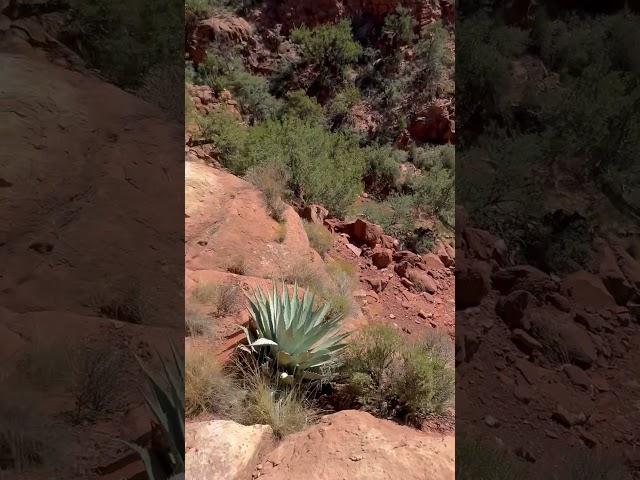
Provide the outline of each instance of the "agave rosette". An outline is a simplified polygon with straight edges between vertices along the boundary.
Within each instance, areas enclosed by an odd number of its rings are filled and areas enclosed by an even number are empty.
[[[268,295],[259,288],[249,298],[249,308],[257,334],[254,338],[246,331],[250,347],[255,350],[256,346],[269,348],[270,356],[280,368],[306,378],[318,378],[320,369],[334,364],[338,353],[346,347],[344,341],[349,334],[338,331],[342,315],[327,317],[331,305],[325,302],[322,306],[315,308],[315,294],[305,291],[303,298],[299,299],[297,283],[294,287],[292,296],[284,283],[280,294],[275,284]]]

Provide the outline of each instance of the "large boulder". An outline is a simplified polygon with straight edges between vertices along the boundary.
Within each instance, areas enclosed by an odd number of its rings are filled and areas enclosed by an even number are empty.
[[[259,456],[272,445],[272,431],[270,426],[264,425],[243,426],[232,421],[219,420],[202,422],[187,423],[185,435],[185,460],[186,466],[185,477],[191,480],[244,480],[251,478],[251,474],[257,463]]]
[[[387,480],[392,478],[406,480],[454,480],[454,437],[431,434],[383,420],[361,411],[342,411],[324,417],[321,422],[301,432],[286,437],[275,450],[265,456],[260,469],[256,469],[253,475],[262,480],[286,480],[297,479],[330,480],[344,479],[355,480]]]
[[[505,268],[495,272],[492,276],[492,285],[504,295],[516,290],[525,290],[537,295],[557,290],[556,284],[549,275],[534,267],[529,265],[519,265]]]
[[[382,227],[366,220],[359,218],[353,222],[352,231],[352,236],[359,244],[365,244],[371,248],[382,242],[382,238],[384,234]]]
[[[435,280],[426,272],[420,269],[411,268],[407,270],[407,271],[405,276],[414,284],[419,291],[428,293],[433,294],[437,292],[438,286]]]
[[[604,308],[616,306],[615,298],[610,294],[602,280],[597,276],[585,271],[577,271],[565,277],[562,286],[563,293],[569,297],[578,304],[584,306],[589,306],[597,308]]]
[[[598,272],[605,286],[614,298],[618,304],[623,305],[629,300],[633,292],[632,287],[619,267],[615,254],[608,244],[603,242],[599,247],[599,259]]]
[[[456,268],[456,288],[455,292],[456,302],[456,309],[460,310],[466,308],[479,305],[490,289],[491,280],[490,279],[491,269],[489,263],[479,261],[467,262]]]

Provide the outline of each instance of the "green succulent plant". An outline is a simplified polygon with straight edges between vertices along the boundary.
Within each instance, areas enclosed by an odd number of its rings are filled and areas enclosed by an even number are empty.
[[[248,296],[250,313],[254,321],[255,333],[245,329],[250,351],[260,356],[266,351],[278,370],[283,371],[283,380],[289,373],[300,379],[322,379],[321,372],[337,362],[337,356],[347,345],[343,342],[349,334],[339,332],[339,325],[344,315],[326,316],[330,311],[330,304],[326,302],[316,308],[316,296],[307,290],[302,299],[299,298],[297,283],[291,295],[284,283],[280,293],[274,284],[271,293],[266,295],[259,287],[252,296]]]
[[[139,360],[140,365],[146,376],[150,394],[145,394],[146,402],[163,434],[163,438],[166,448],[145,448],[137,444],[125,442],[140,455],[150,480],[176,480],[184,478],[185,466],[185,456],[184,441],[185,437],[184,424],[184,364],[172,344],[172,365],[162,360],[163,373],[164,379],[160,380]]]

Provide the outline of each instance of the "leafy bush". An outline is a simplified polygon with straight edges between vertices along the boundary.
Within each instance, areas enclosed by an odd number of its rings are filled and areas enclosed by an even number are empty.
[[[367,149],[366,154],[366,169],[364,177],[364,181],[368,192],[378,198],[383,198],[387,196],[397,189],[400,175],[399,165],[404,159],[405,153],[388,146],[381,147],[373,146]]]
[[[455,386],[455,376],[454,371],[436,351],[425,345],[419,344],[408,348],[402,354],[402,366],[398,376],[394,380],[392,389],[399,406],[399,413],[406,421],[417,422],[431,414],[441,414],[449,404],[454,394]]]
[[[79,49],[81,55],[118,85],[126,87],[137,87],[141,85],[147,72],[153,67],[181,67],[183,59],[182,48],[182,38],[183,12],[170,0],[162,0],[153,3],[140,0],[129,2],[115,2],[108,0],[70,0],[71,14],[67,27],[69,40]]]
[[[245,330],[251,350],[259,359],[264,346],[275,368],[302,378],[314,379],[321,378],[322,371],[336,363],[339,352],[345,348],[344,340],[348,334],[339,333],[339,323],[342,318],[338,316],[325,318],[330,308],[328,304],[315,308],[315,294],[306,291],[302,299],[299,298],[297,284],[291,294],[283,283],[282,292],[278,292],[274,283],[271,294],[266,295],[259,287],[249,299],[249,309],[253,320],[252,331]]]
[[[327,104],[325,108],[326,113],[334,128],[340,125],[346,118],[351,108],[359,102],[361,98],[361,94],[358,88],[354,86],[348,86],[337,93]]]
[[[455,146],[451,144],[446,144],[444,145],[438,145],[427,148],[423,148],[417,147],[413,148],[410,154],[410,159],[416,167],[425,170],[429,170],[435,167],[442,167],[452,171],[455,169]]]
[[[442,167],[435,167],[414,178],[410,188],[414,191],[415,204],[418,209],[426,212],[434,214],[448,225],[454,225],[455,197],[455,187],[454,176],[452,172]]]
[[[232,48],[223,49],[217,45],[208,49],[206,59],[196,67],[194,83],[210,85],[217,92],[227,89],[232,93],[239,103],[243,114],[247,115],[253,120],[260,121],[270,118],[275,118],[282,107],[282,102],[270,94],[268,81],[263,77],[249,73],[244,66],[240,58],[242,58],[237,50]]]
[[[282,115],[289,115],[310,123],[314,124],[323,122],[324,118],[324,113],[322,107],[315,98],[309,97],[305,94],[304,90],[299,89],[291,92],[287,95],[281,114]]]
[[[324,226],[304,221],[303,220],[303,225],[311,246],[315,250],[323,257],[333,244],[333,238],[331,234]]]
[[[384,325],[373,325],[365,328],[357,335],[347,351],[343,372],[354,396],[364,407],[376,414],[385,417],[391,415],[412,423],[418,423],[428,415],[442,413],[452,399],[454,392],[454,370],[435,343],[429,339],[412,345],[407,345],[399,334],[391,327]]]
[[[233,173],[237,175],[241,175],[245,173],[250,166],[249,162],[243,154],[243,150],[247,141],[248,134],[248,130],[241,125],[236,117],[224,110],[219,109],[206,115],[196,116],[196,122],[198,126],[199,133],[203,140],[214,145],[216,154],[220,161],[226,167]]]
[[[391,48],[396,48],[401,45],[411,43],[415,38],[414,30],[416,26],[416,23],[410,10],[400,5],[398,5],[394,11],[386,16],[383,29],[383,37],[389,41]]]
[[[323,86],[329,86],[343,79],[346,67],[356,61],[362,51],[360,44],[353,40],[350,20],[345,19],[334,25],[330,24],[321,25],[311,29],[304,27],[297,28],[292,31],[290,37],[292,41],[299,45],[299,50],[304,63],[318,67],[318,74],[316,78]]]
[[[219,414],[225,416],[233,415],[237,410],[242,399],[242,395],[238,386],[231,376],[226,375],[222,367],[215,358],[215,354],[210,347],[192,347],[186,349],[185,364],[185,381],[184,385],[185,399],[185,413],[188,418],[202,414]]]

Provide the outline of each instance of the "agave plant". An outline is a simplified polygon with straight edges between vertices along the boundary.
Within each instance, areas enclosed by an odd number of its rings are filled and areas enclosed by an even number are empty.
[[[145,394],[146,402],[162,432],[164,442],[168,448],[161,451],[155,448],[144,448],[136,444],[126,442],[130,447],[137,451],[143,461],[149,480],[176,480],[184,478],[185,465],[184,432],[184,366],[172,344],[172,364],[171,368],[163,359],[162,363],[164,380],[160,381],[143,363],[138,361],[147,378],[150,394]]]
[[[266,295],[259,287],[252,296],[248,296],[250,312],[254,323],[255,334],[245,328],[250,350],[259,355],[264,347],[279,370],[283,371],[283,379],[288,372],[305,379],[319,379],[321,370],[335,363],[339,352],[345,348],[344,340],[349,334],[340,332],[338,328],[343,316],[338,314],[328,319],[327,315],[330,310],[330,304],[326,302],[318,308],[315,307],[316,295],[306,290],[303,299],[299,299],[297,283],[291,296],[283,283],[280,294],[274,284],[271,293]]]

